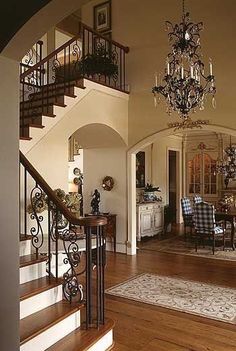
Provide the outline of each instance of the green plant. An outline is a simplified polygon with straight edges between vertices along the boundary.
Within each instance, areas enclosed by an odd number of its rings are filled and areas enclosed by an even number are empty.
[[[106,51],[104,47],[100,46],[96,48],[92,54],[87,54],[79,63],[79,68],[82,73],[91,76],[96,75],[94,74],[103,75],[109,77],[116,77],[118,74],[118,68],[117,64],[114,63],[115,56],[112,52]]]
[[[150,183],[147,183],[144,190],[146,192],[152,192],[156,191],[160,192],[161,191],[159,187],[154,186]]]

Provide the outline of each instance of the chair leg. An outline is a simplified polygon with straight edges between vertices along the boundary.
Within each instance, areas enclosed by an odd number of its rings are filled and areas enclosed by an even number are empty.
[[[195,234],[195,252],[197,252],[198,244],[198,238],[196,232]]]
[[[214,256],[215,250],[215,237],[213,234],[213,239],[212,250]]]
[[[186,225],[184,223],[184,239],[186,242]]]

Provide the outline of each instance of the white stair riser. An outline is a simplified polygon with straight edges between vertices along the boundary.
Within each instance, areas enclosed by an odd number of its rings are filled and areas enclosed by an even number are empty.
[[[111,330],[108,332],[102,337],[94,344],[88,349],[86,350],[89,351],[105,351],[109,349],[112,346],[113,342],[113,330]]]
[[[19,252],[20,256],[24,256],[32,254],[31,253],[31,240],[23,240],[25,241],[20,241],[20,243]]]
[[[21,344],[20,351],[43,351],[45,350],[64,337],[80,326],[80,311],[77,311],[68,317],[59,322],[27,342],[22,345]]]
[[[21,284],[46,276],[46,262],[41,262],[39,263],[33,264],[25,267],[21,267],[20,270],[20,284]]]
[[[46,291],[40,293],[34,296],[28,298],[20,302],[20,319],[24,318],[30,315],[54,304],[62,300],[63,296],[62,289],[62,285],[60,285]]]

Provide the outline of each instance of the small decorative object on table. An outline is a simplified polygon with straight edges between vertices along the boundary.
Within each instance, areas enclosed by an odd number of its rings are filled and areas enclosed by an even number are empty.
[[[234,196],[232,195],[224,195],[224,197],[220,199],[218,203],[219,203],[220,211],[225,212],[231,211],[230,210],[234,203]]]
[[[144,201],[161,201],[161,198],[157,197],[158,196],[154,193],[156,192],[161,192],[160,188],[152,185],[151,183],[147,183],[145,187],[143,197]]]
[[[100,194],[98,190],[96,189],[95,189],[93,194],[92,197],[93,197],[91,201],[91,209],[92,207],[91,213],[95,215],[101,214],[100,213],[99,208],[100,198]]]

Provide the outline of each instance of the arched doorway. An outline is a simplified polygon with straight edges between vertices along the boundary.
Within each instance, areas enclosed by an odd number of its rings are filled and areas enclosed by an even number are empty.
[[[147,137],[139,142],[130,149],[129,149],[127,154],[128,172],[128,246],[128,253],[132,255],[136,254],[136,153],[141,149],[143,149],[154,143],[156,139],[157,140],[165,138],[180,133],[180,131],[176,132],[172,129],[164,129]],[[215,125],[206,125],[208,126],[203,126],[202,131],[206,131],[236,136],[236,130],[232,129],[221,126]],[[183,178],[183,183],[185,181]]]
[[[71,137],[75,145],[79,145],[80,155],[76,155],[69,161],[69,184],[76,183],[78,178],[74,174],[75,170],[79,168],[83,176],[83,213],[87,214],[91,212],[91,205],[92,195],[96,188],[100,194],[100,200],[99,209],[101,213],[115,215],[116,219],[116,244],[112,241],[108,239],[107,248],[112,251],[115,245],[118,252],[126,253],[127,227],[127,211],[126,188],[126,153],[127,149],[126,144],[119,133],[112,128],[104,124],[98,123],[92,123],[81,127],[74,132]],[[103,186],[103,178],[110,177],[114,180],[114,187],[108,192]],[[75,191],[78,191],[78,186]]]

